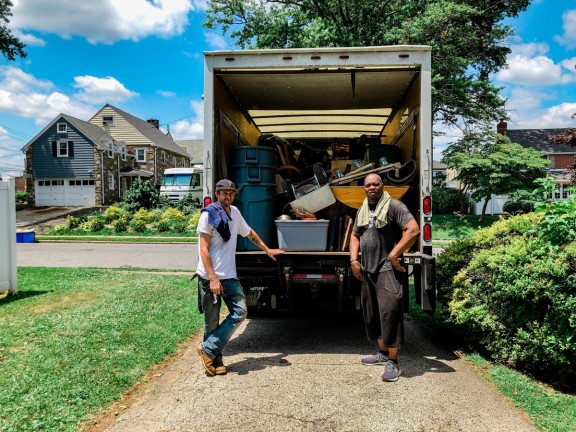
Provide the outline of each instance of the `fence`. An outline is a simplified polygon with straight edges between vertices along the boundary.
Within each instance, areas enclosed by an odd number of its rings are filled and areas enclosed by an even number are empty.
[[[15,194],[15,183],[14,178],[9,177],[0,181],[0,293],[7,291],[13,293],[17,292],[17,272],[16,249],[16,217]]]

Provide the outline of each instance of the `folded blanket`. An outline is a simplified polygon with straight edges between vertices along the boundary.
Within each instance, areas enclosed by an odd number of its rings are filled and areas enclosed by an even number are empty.
[[[387,214],[391,198],[388,192],[384,191],[377,204],[374,212],[375,224],[376,228],[380,228],[384,227],[387,223]],[[369,199],[365,198],[363,203],[360,208],[357,215],[357,226],[364,227],[369,225],[369,205],[368,200]]]
[[[226,242],[230,239],[231,235],[228,222],[232,220],[219,202],[216,202],[202,209],[201,212],[208,212],[208,221],[210,225],[214,226],[219,233],[222,237],[225,242]]]

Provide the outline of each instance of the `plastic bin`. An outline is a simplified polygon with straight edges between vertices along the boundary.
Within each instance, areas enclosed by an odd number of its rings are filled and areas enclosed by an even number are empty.
[[[230,174],[230,179],[236,184],[251,183],[272,185],[276,184],[276,166],[256,165],[232,165],[229,170]]]
[[[278,242],[278,247],[286,251],[326,251],[329,220],[276,220],[275,223],[277,228]]]
[[[275,248],[277,243],[276,238],[276,232],[274,224],[274,200],[276,185],[259,185],[245,184],[243,185],[237,185],[239,191],[234,201],[233,205],[237,207],[250,227],[255,231],[268,247]],[[237,251],[261,250],[245,237],[239,236],[237,242]]]
[[[35,238],[35,231],[33,230],[30,230],[26,231],[20,231],[16,232],[16,242],[19,243],[33,243],[36,241]]]
[[[278,152],[276,148],[257,146],[241,146],[230,150],[230,165],[232,166],[255,165],[270,166],[274,167],[278,165]]]

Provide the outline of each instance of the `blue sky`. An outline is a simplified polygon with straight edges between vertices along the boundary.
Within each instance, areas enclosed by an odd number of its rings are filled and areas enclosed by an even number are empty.
[[[234,48],[228,38],[202,27],[207,0],[101,0],[94,2],[71,0],[14,0],[10,28],[26,45],[27,58],[9,62],[0,55],[0,175],[20,176],[23,168],[23,156],[20,149],[58,114],[62,112],[87,121],[107,102],[143,119],[158,118],[163,130],[169,129],[175,139],[202,139],[203,127],[203,51]],[[494,76],[494,83],[503,87],[502,96],[508,99],[507,108],[511,110],[510,128],[543,128],[576,127],[576,86],[576,0],[533,0],[532,5],[518,18],[510,21],[519,35],[508,43],[513,48],[508,60],[509,67]],[[439,158],[445,144],[458,139],[459,131],[438,125],[434,128],[447,134],[435,141],[435,158]]]

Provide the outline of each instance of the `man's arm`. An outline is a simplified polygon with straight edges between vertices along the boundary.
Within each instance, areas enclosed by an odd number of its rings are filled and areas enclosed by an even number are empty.
[[[200,245],[200,258],[210,281],[210,288],[213,293],[217,295],[223,293],[223,288],[215,272],[211,259],[210,254],[211,236],[206,233],[200,233],[199,243]]]
[[[359,260],[359,256],[360,236],[358,232],[353,231],[351,235],[350,240],[349,249],[350,253],[351,269],[354,276],[355,277],[360,280],[362,279],[361,264]]]
[[[262,250],[267,253],[268,256],[275,261],[276,260],[275,256],[283,253],[286,251],[279,249],[271,249],[263,242],[255,231],[251,229],[247,237],[253,243]]]
[[[406,271],[400,264],[399,257],[411,247],[415,243],[418,236],[420,232],[418,223],[413,219],[402,227],[402,236],[399,242],[395,246],[392,250],[389,255],[389,259],[392,264],[397,270],[402,271]]]

